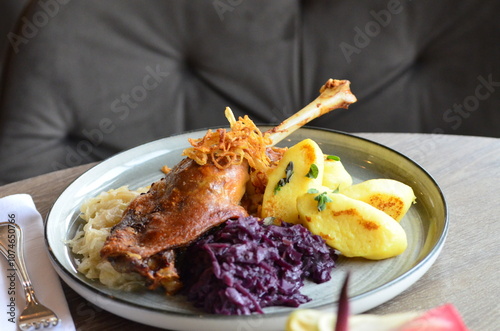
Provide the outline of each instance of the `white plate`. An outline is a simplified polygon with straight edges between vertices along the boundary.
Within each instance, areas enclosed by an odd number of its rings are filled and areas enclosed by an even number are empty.
[[[53,265],[60,276],[68,285],[87,300],[108,311],[128,319],[153,326],[181,330],[282,330],[291,308],[283,307],[266,307],[264,315],[238,316],[222,316],[206,314],[194,308],[181,297],[166,297],[160,291],[126,292],[109,289],[102,285],[85,277],[76,270],[75,258],[65,244],[65,240],[72,238],[80,222],[79,208],[83,201],[104,191],[126,185],[133,189],[147,185],[161,178],[160,168],[164,165],[173,166],[182,159],[181,151],[188,146],[187,138],[199,138],[206,133],[202,130],[162,139],[128,150],[102,162],[79,177],[58,198],[47,217],[45,236]],[[340,287],[346,272],[351,272],[349,293],[352,313],[361,313],[377,306],[395,297],[413,284],[429,269],[440,253],[448,231],[447,209],[442,192],[431,176],[416,163],[397,152],[372,141],[335,131],[301,128],[280,145],[290,146],[306,138],[311,138],[319,144],[324,153],[338,155],[356,183],[373,178],[389,178],[401,181],[411,186],[417,197],[417,202],[401,222],[408,236],[408,249],[398,257],[380,261],[340,258],[332,274],[332,280],[323,284],[306,283],[301,292],[314,299],[300,307],[333,310],[336,306]]]

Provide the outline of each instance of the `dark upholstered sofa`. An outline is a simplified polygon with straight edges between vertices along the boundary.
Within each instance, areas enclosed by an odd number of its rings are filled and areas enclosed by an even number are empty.
[[[257,124],[279,123],[315,98],[321,85],[329,78],[348,79],[359,101],[347,110],[338,110],[315,121],[310,125],[350,132],[417,132],[474,135],[500,137],[500,0],[381,0],[362,1],[340,0],[138,0],[38,0],[29,2],[24,12],[18,13],[16,26],[3,33],[9,50],[3,61],[0,107],[0,184],[63,168],[103,159],[123,150],[150,141],[189,130],[226,125],[223,109],[228,105],[238,115],[248,114]],[[0,15],[13,15],[3,11]]]

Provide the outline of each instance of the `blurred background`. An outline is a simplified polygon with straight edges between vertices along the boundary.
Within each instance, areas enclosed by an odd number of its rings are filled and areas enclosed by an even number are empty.
[[[3,71],[3,64],[8,52],[9,44],[8,33],[15,31],[15,27],[18,20],[20,16],[22,11],[28,2],[27,0],[6,0],[0,2],[0,31],[1,35],[0,44],[0,58],[2,65],[0,68],[0,75]]]
[[[104,159],[121,151],[150,141],[187,131],[228,125],[222,111],[228,105],[237,116],[248,115],[258,124],[277,124],[297,111],[315,98],[321,85],[329,78],[350,80],[352,90],[359,100],[347,110],[337,110],[313,122],[311,126],[350,132],[416,132],[500,137],[500,21],[496,16],[500,11],[500,2],[495,0],[422,1],[398,0],[349,1],[303,0],[191,0],[108,0],[49,0],[23,1],[3,0],[0,4],[1,51],[0,116],[0,185],[52,171]]]

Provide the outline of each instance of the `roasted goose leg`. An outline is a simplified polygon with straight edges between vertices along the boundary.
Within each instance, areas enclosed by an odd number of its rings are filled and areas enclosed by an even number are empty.
[[[223,170],[219,169],[211,164],[200,166],[187,157],[177,165],[160,181],[153,183],[149,191],[133,200],[124,213],[121,221],[111,231],[101,251],[101,256],[108,259],[117,270],[123,272],[138,272],[149,280],[150,289],[162,284],[170,294],[175,292],[180,285],[174,263],[175,256],[172,249],[189,244],[209,229],[222,223],[231,218],[248,216],[246,211],[239,203],[245,191],[245,185],[249,177],[246,163],[231,166]]]
[[[109,260],[117,271],[126,272],[136,272],[147,278],[150,289],[163,285],[169,293],[175,293],[181,285],[175,266],[175,249],[186,246],[208,230],[232,218],[248,216],[247,211],[240,205],[249,176],[249,167],[247,162],[226,167],[222,169],[209,162],[201,166],[191,159],[186,158],[173,168],[163,179],[154,183],[148,192],[136,198],[128,207],[124,213],[122,219],[111,231],[101,251],[101,256]],[[345,108],[357,99],[350,93],[348,81],[329,80],[320,90],[321,94],[316,100],[269,132],[273,145],[301,126],[313,119],[335,108]]]

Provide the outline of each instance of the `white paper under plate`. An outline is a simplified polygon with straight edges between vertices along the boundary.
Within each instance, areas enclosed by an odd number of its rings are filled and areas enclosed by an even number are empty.
[[[128,319],[153,326],[176,330],[283,330],[288,313],[294,308],[280,307],[266,308],[264,315],[238,316],[222,316],[206,314],[196,309],[181,296],[167,297],[160,291],[128,292],[112,290],[94,281],[88,279],[75,270],[75,258],[64,241],[72,238],[80,222],[79,208],[83,201],[104,191],[126,185],[133,189],[147,185],[163,177],[160,168],[164,165],[172,167],[182,159],[182,150],[189,146],[187,139],[202,137],[207,131],[203,130],[162,139],[128,150],[102,162],[79,177],[57,199],[47,218],[45,232],[46,242],[54,267],[64,281],[87,300],[108,311]],[[411,286],[430,268],[442,249],[448,230],[447,210],[443,195],[438,185],[426,171],[410,159],[391,149],[371,141],[341,132],[317,129],[302,128],[290,136],[280,146],[290,146],[306,138],[310,138],[317,142],[325,153],[339,156],[355,183],[374,178],[389,178],[401,181],[412,187],[417,197],[417,204],[413,205],[401,223],[408,236],[408,248],[401,256],[381,261],[340,258],[332,274],[332,280],[323,284],[306,283],[301,292],[313,299],[300,308],[335,309],[341,285],[347,271],[351,272],[349,291],[352,313],[360,313],[373,308],[393,298]]]

